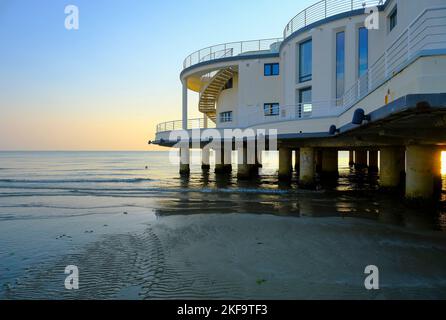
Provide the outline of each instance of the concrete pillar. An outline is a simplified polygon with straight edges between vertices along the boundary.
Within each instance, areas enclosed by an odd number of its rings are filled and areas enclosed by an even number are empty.
[[[355,151],[349,151],[349,166],[352,167],[355,165],[354,152]]]
[[[226,148],[223,143],[221,147],[221,148],[217,150],[215,150],[216,154],[216,158],[215,173],[218,174],[224,174],[232,172],[232,147],[230,148]]]
[[[295,159],[294,168],[297,173],[300,171],[300,149],[296,149],[295,152]]]
[[[254,168],[257,168],[254,159],[251,160],[249,156],[248,151],[247,143],[244,143],[242,147],[239,148],[238,153],[238,167],[237,178],[241,180],[249,179],[254,173]]]
[[[190,173],[190,151],[189,146],[182,146],[180,149],[180,174],[185,175],[191,174]]]
[[[288,148],[281,147],[280,149],[279,147],[279,179],[290,179],[292,175],[292,150]]]
[[[187,130],[188,128],[188,96],[187,79],[184,79],[183,82],[182,104],[182,126],[183,130]]]
[[[323,177],[338,177],[339,173],[338,168],[338,150],[333,150],[327,149],[322,151],[322,168],[321,173]]]
[[[378,172],[379,170],[378,151],[376,150],[370,150],[369,153],[369,172]]]
[[[407,153],[407,163],[406,186],[406,198],[411,199],[429,200],[433,197],[434,191],[434,161],[435,147],[431,146],[412,145],[407,147],[406,151]]]
[[[258,170],[258,168],[262,168],[263,166],[263,149],[258,149],[260,150],[257,150],[256,155],[255,166]]]
[[[386,189],[391,189],[398,188],[401,184],[402,180],[402,176],[405,171],[405,151],[403,148],[393,147],[385,147],[380,150],[381,167],[380,168],[380,184],[381,188]]]
[[[315,150],[315,170],[317,173],[321,173],[322,171],[322,162],[323,154],[322,150]]]
[[[366,150],[356,150],[355,153],[355,169],[362,170],[362,169],[366,169],[368,165],[368,155]]]
[[[300,187],[305,188],[314,187],[315,181],[315,152],[314,148],[300,148],[300,172],[299,181]]]
[[[210,148],[207,146],[205,146],[202,150],[202,169],[208,171],[206,170],[210,170]]]
[[[203,123],[203,129],[207,129],[208,127],[208,118],[206,114],[204,114]]]

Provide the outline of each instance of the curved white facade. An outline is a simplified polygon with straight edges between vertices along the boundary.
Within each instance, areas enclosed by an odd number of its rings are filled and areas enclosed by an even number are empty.
[[[362,8],[355,2],[340,0],[339,3],[348,4],[341,13],[330,11],[332,1],[320,1],[313,8],[326,8],[326,13],[321,16],[314,13],[310,16],[311,9],[304,13],[308,21],[300,23],[302,14],[293,19],[285,30],[286,38],[235,43],[207,48],[193,54],[186,59],[181,77],[184,86],[183,95],[183,120],[159,125],[156,141],[168,146],[169,135],[172,130],[203,128],[214,122],[217,129],[232,128],[274,128],[283,136],[303,137],[328,133],[330,125],[342,130],[351,125],[353,114],[359,107],[369,114],[404,96],[416,94],[440,94],[446,92],[446,3],[442,0],[389,0],[378,7],[379,13],[371,26],[377,29],[364,30],[366,18],[370,22],[370,10]],[[202,93],[199,107],[212,121],[187,121],[188,109],[197,107],[187,105],[187,89]],[[302,73],[309,65],[302,67],[301,55],[308,57],[308,49],[302,49],[301,44],[311,40],[311,76],[302,77]],[[222,69],[232,73],[232,87],[224,89],[217,78]],[[279,74],[265,75],[265,65],[279,64]],[[378,1],[368,1],[373,4]],[[341,42],[343,47],[340,53]]]

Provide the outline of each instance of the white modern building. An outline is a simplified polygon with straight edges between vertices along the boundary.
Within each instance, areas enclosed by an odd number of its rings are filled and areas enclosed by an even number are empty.
[[[389,0],[385,1],[345,0],[323,0],[302,11],[289,22],[280,38],[222,44],[199,50],[186,58],[180,77],[183,84],[183,120],[158,124],[155,144],[171,147],[177,144],[182,130],[204,130],[211,127],[221,130],[228,129],[277,129],[280,164],[279,175],[286,178],[292,174],[292,151],[296,152],[296,167],[300,173],[300,181],[303,186],[313,184],[317,170],[327,174],[337,174],[337,151],[350,150],[352,164],[374,170],[378,169],[378,150],[381,157],[380,183],[383,188],[398,187],[402,171],[406,173],[406,195],[411,198],[431,198],[434,192],[433,182],[440,173],[440,158],[438,154],[446,141],[446,0]],[[230,152],[223,146],[217,172],[230,170]],[[190,144],[182,149],[182,172],[188,172],[189,147],[194,143],[192,138]],[[198,106],[189,106],[187,97],[189,89],[200,94]],[[203,115],[202,119],[188,119],[189,108],[198,108]],[[210,141],[199,138],[199,147],[205,149],[203,162],[206,169],[208,163],[206,145]],[[256,166],[247,167],[242,164],[239,168],[241,178],[246,177]]]

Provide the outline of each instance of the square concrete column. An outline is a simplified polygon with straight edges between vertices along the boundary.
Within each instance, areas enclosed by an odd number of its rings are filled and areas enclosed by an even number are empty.
[[[355,151],[349,151],[349,166],[352,167],[355,165],[354,152]]]
[[[323,177],[330,178],[337,178],[339,174],[338,167],[338,151],[336,150],[329,149],[326,149],[322,150],[322,167],[321,174]]]
[[[183,83],[182,102],[182,128],[183,130],[187,130],[188,128],[188,96],[187,79],[184,79],[182,85]]]
[[[295,158],[294,169],[298,174],[300,170],[300,149],[296,149],[295,152]]]
[[[279,149],[279,179],[290,179],[292,176],[292,150],[288,148],[282,147],[280,148]]]
[[[206,171],[210,170],[210,149],[209,145],[206,145],[202,150],[202,169]]]
[[[382,189],[393,189],[398,188],[401,184],[402,180],[405,170],[405,152],[404,148],[400,147],[385,147],[380,150],[380,161],[381,165],[380,170],[380,185]]]
[[[432,199],[434,192],[434,174],[435,168],[434,164],[435,146],[414,145],[406,147],[407,159],[406,190],[406,198],[418,200],[428,200]]]
[[[254,170],[256,168],[256,161],[257,157],[255,154],[256,150],[250,150],[245,141],[242,146],[241,145],[237,151],[238,153],[238,163],[237,178],[240,180],[245,180],[250,178],[255,173]],[[251,156],[250,153],[255,153]]]
[[[368,166],[368,155],[367,150],[356,150],[355,153],[355,169],[359,170],[366,169]]]
[[[299,181],[300,187],[305,188],[310,188],[314,187],[315,183],[315,148],[300,148],[300,172]]]
[[[440,148],[436,147],[434,151],[433,161],[434,171],[434,190],[436,195],[440,195],[442,190],[443,185],[442,176],[442,160],[441,162],[442,155],[442,151]]]
[[[226,147],[224,143],[222,143],[220,148],[215,150],[216,156],[215,174],[222,174],[231,173],[232,171],[232,147]]]
[[[376,150],[370,150],[369,153],[369,172],[377,172],[379,171],[379,167],[378,162],[379,162],[378,151]]]
[[[190,174],[190,150],[188,145],[186,146],[187,145],[180,147],[180,174],[182,175],[186,175]]]

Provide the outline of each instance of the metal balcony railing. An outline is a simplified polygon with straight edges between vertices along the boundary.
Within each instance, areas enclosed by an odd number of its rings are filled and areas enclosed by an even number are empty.
[[[368,1],[360,0],[322,0],[298,13],[287,25],[284,31],[284,39],[285,39],[297,31],[307,26],[319,21],[342,13],[374,6],[382,5],[388,0],[366,0]]]
[[[173,121],[170,121],[162,123],[157,125],[156,129],[156,133],[166,132],[171,131],[182,130],[183,128],[183,121],[181,120],[177,120]],[[204,118],[198,118],[196,119],[189,119],[188,122],[188,129],[205,129],[205,122]],[[208,120],[207,127],[208,128],[215,128],[215,124],[212,121]]]
[[[283,39],[281,38],[274,38],[272,39],[267,39],[247,41],[235,42],[221,44],[205,48],[197,51],[188,56],[184,61],[183,65],[184,69],[203,62],[241,55],[244,54],[264,52],[278,52],[280,44]]]

